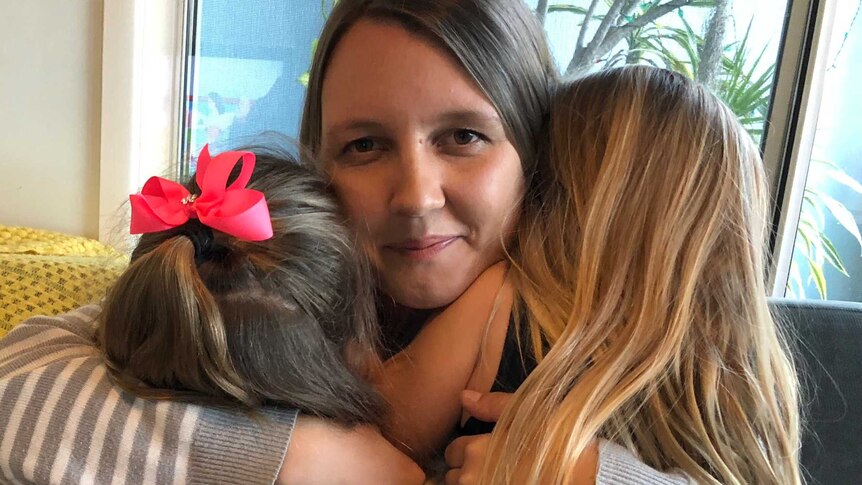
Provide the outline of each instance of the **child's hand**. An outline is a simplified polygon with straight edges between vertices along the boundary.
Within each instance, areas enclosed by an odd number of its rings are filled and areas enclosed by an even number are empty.
[[[512,398],[513,394],[502,392],[494,392],[482,393],[470,390],[464,390],[461,394],[461,401],[464,411],[471,416],[481,421],[495,423],[499,420]]]
[[[474,435],[457,438],[446,450],[445,454],[446,462],[450,469],[445,476],[445,485],[471,485],[479,482],[479,478],[483,468],[486,454],[491,438],[491,434]]]
[[[482,435],[461,437],[454,441],[446,451],[446,463],[453,467],[447,473],[445,477],[445,485],[472,485],[478,483],[484,466],[488,449],[491,439],[491,433]],[[598,466],[598,441],[594,440],[582,453],[573,466],[574,481],[568,483],[568,485],[595,485]],[[513,483],[526,483],[517,479]]]
[[[480,435],[460,437],[452,442],[446,449],[445,454],[446,463],[450,468],[446,475],[445,480],[446,485],[468,485],[477,483],[482,470],[491,436],[489,433]],[[488,422],[497,422],[511,399],[512,394],[504,393],[480,393],[473,391],[465,390],[462,394],[462,404],[466,412],[477,419]]]
[[[446,448],[445,455],[446,462],[450,469],[445,476],[445,485],[470,485],[478,483],[484,466],[487,452],[491,439],[491,433],[473,436],[466,436],[456,439]],[[466,411],[472,416],[483,421],[492,422],[497,422],[510,402],[513,395],[506,393],[479,393],[472,391],[463,391],[462,396],[462,403]],[[598,465],[598,441],[594,440],[582,453],[573,466],[575,481],[569,485],[595,485]]]

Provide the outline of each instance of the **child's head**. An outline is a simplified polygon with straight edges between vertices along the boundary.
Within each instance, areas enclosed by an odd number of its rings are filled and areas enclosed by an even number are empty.
[[[670,276],[695,272],[736,277],[750,270],[757,276],[746,284],[762,286],[768,205],[765,177],[757,146],[738,122],[734,113],[706,88],[675,72],[644,66],[630,66],[601,71],[565,82],[556,90],[550,123],[549,182],[543,189],[542,212],[532,218],[532,227],[522,235],[524,283],[539,282],[542,293],[553,287],[560,291],[555,298],[546,294],[536,302],[561,325],[568,321],[573,291],[601,290],[623,292],[626,298],[634,298],[631,290],[644,276],[668,278],[663,283],[677,285],[679,280]],[[704,257],[710,258],[710,268],[703,267]],[[550,330],[552,338],[563,330]]]
[[[500,468],[493,484],[524,472],[535,482],[564,483],[571,467],[564,460],[577,456],[598,433],[632,448],[650,465],[659,469],[680,468],[703,483],[795,483],[798,479],[798,420],[795,372],[784,342],[770,316],[766,300],[765,269],[768,204],[766,180],[758,149],[729,108],[707,89],[677,73],[643,66],[601,71],[561,85],[552,106],[550,158],[552,184],[545,188],[544,211],[524,240],[519,282],[534,329],[541,329],[553,347],[515,397],[515,412],[503,417],[498,427],[510,440],[492,443],[489,463],[530,462],[543,465],[528,471]]]
[[[713,214],[740,213],[737,221],[759,241],[765,236],[767,203],[766,185],[758,149],[733,112],[705,87],[676,72],[645,66],[629,66],[599,72],[573,81],[561,87],[555,99],[551,124],[551,162],[556,181],[567,186],[566,191],[574,194],[580,224],[588,224],[589,214],[602,210],[601,201],[628,208],[635,213],[616,215],[617,220],[630,216],[633,221],[661,223],[669,221],[669,213],[693,217],[680,222],[696,226]],[[686,201],[690,207],[676,207],[680,201]],[[633,204],[624,204],[624,200],[638,201]],[[706,212],[698,212],[696,204]]]
[[[101,321],[100,337],[114,377],[127,389],[148,397],[168,397],[249,406],[280,404],[345,423],[376,422],[382,414],[382,402],[360,375],[374,360],[377,331],[370,273],[342,220],[337,204],[321,180],[287,156],[259,153],[248,188],[262,192],[269,208],[273,237],[257,242],[244,240],[207,227],[195,217],[176,228],[143,234],[132,256],[131,264],[107,296]],[[192,195],[202,193],[193,178],[185,186]],[[238,164],[231,173],[231,181],[241,176]]]

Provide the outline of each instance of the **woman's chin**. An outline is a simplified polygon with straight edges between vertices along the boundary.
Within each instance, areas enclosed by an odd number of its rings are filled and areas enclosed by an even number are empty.
[[[451,280],[449,284],[445,284],[425,285],[421,284],[413,285],[402,282],[384,285],[384,291],[399,305],[409,308],[419,310],[426,310],[446,307],[457,299],[466,289],[470,282],[468,281],[462,285],[458,284],[451,284]]]

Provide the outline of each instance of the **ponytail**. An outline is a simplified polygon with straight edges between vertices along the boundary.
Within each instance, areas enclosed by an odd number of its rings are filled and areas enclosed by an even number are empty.
[[[250,406],[256,404],[242,388],[240,378],[230,358],[222,315],[214,298],[201,279],[196,267],[194,245],[189,237],[177,236],[166,240],[154,249],[136,259],[119,279],[109,294],[103,318],[113,324],[101,326],[100,338],[109,361],[111,374],[120,385],[138,395],[152,398],[165,397],[164,389],[177,389],[234,399]],[[160,302],[155,309],[152,302]]]

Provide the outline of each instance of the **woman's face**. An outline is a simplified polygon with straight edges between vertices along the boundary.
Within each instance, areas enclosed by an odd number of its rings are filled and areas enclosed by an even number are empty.
[[[332,53],[322,87],[322,129],[320,153],[353,225],[381,277],[383,289],[401,305],[418,309],[435,308],[448,305],[469,286],[482,271],[503,257],[502,241],[515,224],[525,186],[519,156],[508,139],[497,111],[455,60],[430,44],[395,25],[361,20],[345,34]]]

